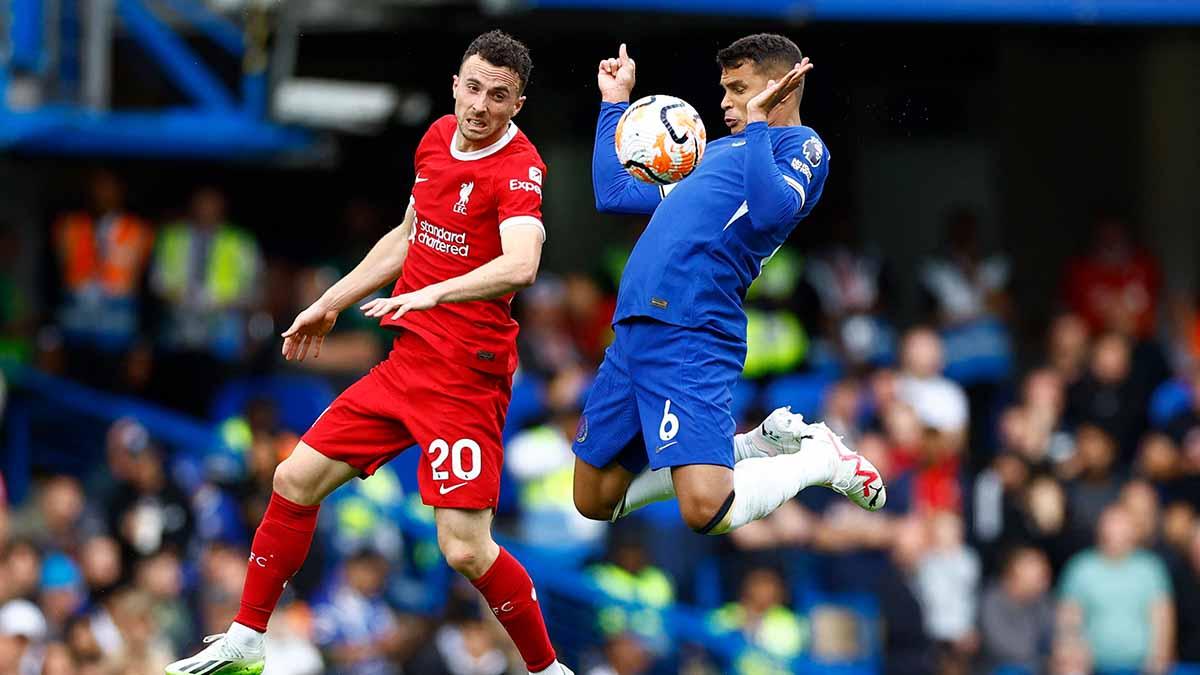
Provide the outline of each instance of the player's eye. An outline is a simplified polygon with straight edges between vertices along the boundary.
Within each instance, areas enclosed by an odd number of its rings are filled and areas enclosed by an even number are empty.
[[[498,102],[502,102],[506,99],[506,95],[502,92],[493,95],[493,99]]]

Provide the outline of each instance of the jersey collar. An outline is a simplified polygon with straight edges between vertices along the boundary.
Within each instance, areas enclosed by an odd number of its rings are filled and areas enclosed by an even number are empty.
[[[500,151],[515,137],[519,130],[516,124],[510,120],[507,130],[497,141],[490,145],[474,151],[461,151],[457,149],[457,140],[460,135],[456,122],[455,130],[450,142],[450,153],[455,159],[463,161],[472,161],[488,157]]]

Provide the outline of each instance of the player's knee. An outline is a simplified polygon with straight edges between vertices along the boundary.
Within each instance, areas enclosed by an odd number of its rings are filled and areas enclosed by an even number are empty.
[[[315,503],[315,483],[299,463],[284,459],[276,468],[273,478],[273,491],[288,500],[300,504],[309,505]]]
[[[700,493],[678,495],[680,512],[684,521],[691,530],[706,534],[725,517],[729,509],[732,493],[720,494],[702,492]]]
[[[439,538],[439,546],[448,565],[457,572],[469,578],[476,578],[484,573],[487,569],[480,569],[484,566],[485,552],[483,547],[465,540],[449,538]]]

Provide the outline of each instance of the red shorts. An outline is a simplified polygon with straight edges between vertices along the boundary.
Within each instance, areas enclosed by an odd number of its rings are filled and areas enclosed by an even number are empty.
[[[490,375],[447,360],[422,338],[407,330],[397,336],[388,357],[346,390],[331,405],[301,439],[326,457],[347,463],[368,476],[414,443],[420,446],[422,454],[418,469],[419,492],[425,504],[439,508],[490,509],[497,505],[503,456],[502,431],[511,395],[511,377]]]

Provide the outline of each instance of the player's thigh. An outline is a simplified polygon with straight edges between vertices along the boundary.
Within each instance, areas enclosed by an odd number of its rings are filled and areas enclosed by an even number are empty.
[[[410,397],[404,419],[422,449],[422,456],[418,466],[418,482],[423,503],[439,508],[472,509],[495,509],[498,500],[503,456],[503,427],[512,388],[508,379],[445,363],[437,374],[411,373]]]
[[[732,468],[734,460],[732,441],[736,428],[732,413],[732,392],[741,372],[745,352],[737,342],[708,332],[659,324],[648,328],[648,335],[640,342],[645,345],[636,365],[636,396],[650,467],[654,469],[700,464]]]
[[[361,475],[360,470],[344,462],[326,457],[303,441],[299,441],[292,453],[276,468],[273,480],[273,490],[286,499],[302,505],[311,505],[319,503],[334,490],[353,478]]]
[[[391,371],[394,367],[386,360],[344,391],[301,438],[302,443],[324,457],[353,467],[357,474],[372,475],[378,468],[415,443],[413,435],[403,420],[407,396]]]
[[[626,473],[636,474],[646,465],[645,447],[637,441],[641,426],[632,376],[626,365],[624,353],[626,331],[618,324],[616,339],[607,351],[588,394],[572,449],[579,461],[597,471],[576,472],[576,489],[590,486],[592,478],[601,475],[621,475],[613,466],[622,467]]]

